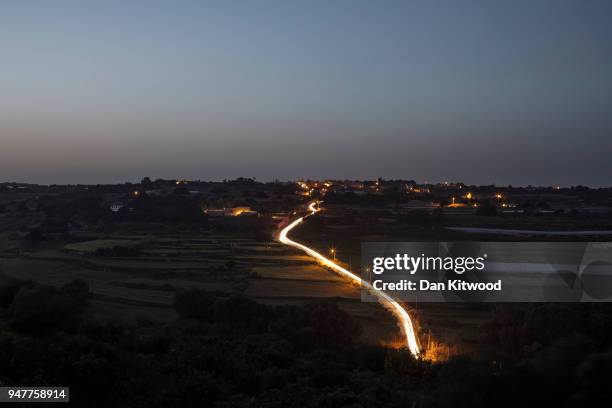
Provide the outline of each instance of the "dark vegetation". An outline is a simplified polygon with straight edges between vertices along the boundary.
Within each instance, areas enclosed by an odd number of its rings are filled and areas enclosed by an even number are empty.
[[[86,282],[77,280],[57,288],[3,278],[0,288],[0,384],[70,385],[72,405],[92,407],[122,406],[137,407],[401,407],[410,406],[439,407],[585,406],[592,406],[600,398],[608,398],[612,353],[608,351],[612,337],[612,320],[608,304],[538,304],[518,309],[500,308],[493,319],[483,328],[483,342],[493,346],[490,354],[435,363],[414,359],[407,351],[360,344],[357,340],[361,327],[333,302],[314,302],[301,306],[266,306],[240,295],[229,295],[194,289],[176,294],[175,307],[181,318],[169,324],[100,324],[86,317],[90,296]]]
[[[116,214],[103,206],[104,200],[100,194],[92,193],[75,193],[60,200],[54,197],[42,198],[37,209],[46,215],[46,219],[59,225],[77,218],[89,223],[102,222],[119,222],[123,221],[140,222],[160,222],[195,223],[199,225],[206,225],[207,217],[202,213],[200,201],[196,198],[187,197],[177,194],[171,194],[159,197],[151,196],[142,193],[137,197],[132,197],[127,204]]]
[[[0,385],[70,385],[72,406],[86,407],[428,407],[605,406],[612,396],[609,385],[612,371],[612,308],[606,304],[560,304],[500,305],[491,320],[481,327],[480,353],[436,363],[413,358],[409,352],[359,343],[360,325],[333,302],[318,301],[299,306],[268,306],[243,296],[195,290],[180,292],[169,283],[157,285],[129,281],[123,285],[176,292],[174,307],[180,318],[168,323],[100,323],[90,315],[91,296],[87,283],[77,279],[59,288],[0,277]],[[71,240],[73,231],[104,231],[136,225],[138,230],[190,228],[245,233],[268,240],[274,227],[270,217],[207,217],[201,206],[249,205],[264,214],[295,208],[296,184],[277,184],[265,190],[249,179],[221,184],[198,196],[190,193],[190,187],[180,185],[165,195],[131,194],[132,189],[155,188],[166,184],[148,179],[140,185],[61,190],[32,202],[8,202],[0,205],[6,223],[36,225],[23,236],[28,244],[46,246],[51,239]],[[312,218],[296,235],[310,231],[319,239],[322,225],[338,225],[364,229],[370,225],[383,235],[412,233],[440,240],[442,227],[459,219],[438,210],[404,209],[390,225],[378,220],[392,215],[398,206],[418,197],[396,189],[385,189],[382,195],[328,194],[324,200],[333,208],[345,204],[363,206],[358,213],[325,211],[322,216]],[[537,216],[548,226],[554,218],[563,229],[572,222],[582,226],[588,222],[609,225],[609,216],[594,217],[586,212]],[[496,207],[483,202],[477,212],[478,223],[501,221],[516,227],[517,219],[495,213]],[[602,204],[609,202],[610,191],[575,188],[571,191],[587,203]],[[118,246],[97,251],[96,257],[140,257],[139,247]],[[535,198],[518,203],[527,210],[547,209],[550,205],[543,199]],[[110,193],[122,195],[123,208],[115,214],[108,208]],[[153,277],[167,279],[194,273],[188,271],[156,271]],[[282,206],[258,207],[257,199],[266,200],[282,194]],[[235,265],[229,263],[206,270],[221,274]],[[443,202],[443,198],[428,194],[417,198]],[[239,194],[236,186],[247,186],[249,190]],[[508,187],[502,193],[510,195],[517,189]],[[347,237],[347,229],[339,229],[342,238]],[[532,224],[536,214],[522,222]]]
[[[128,246],[117,245],[107,248],[106,247],[98,248],[94,251],[94,256],[109,257],[138,257],[141,253],[141,249],[136,246]]]
[[[498,213],[495,204],[493,203],[489,200],[485,200],[480,203],[480,204],[476,211],[476,215],[487,216],[493,216],[498,215]]]
[[[207,206],[207,200],[217,201],[200,195],[185,194],[185,187],[177,187],[174,193],[156,196],[140,192],[137,196],[126,194],[121,202],[123,206],[117,212],[111,211],[109,201],[102,192],[90,191],[79,191],[56,195],[41,196],[36,202],[35,210],[28,210],[24,202],[20,202],[24,212],[18,217],[23,220],[24,236],[26,242],[32,245],[56,239],[71,240],[71,234],[75,231],[87,231],[110,232],[135,227],[142,231],[156,232],[160,231],[211,230],[230,233],[237,232],[248,234],[263,240],[269,240],[275,227],[271,217],[265,213],[258,217],[218,217],[213,219],[203,212],[202,208]],[[115,248],[111,250],[100,250],[99,256],[138,256],[138,249]],[[227,194],[218,199],[224,205],[250,205],[257,208],[257,202],[245,203],[237,200],[234,196]],[[25,215],[39,218],[27,224]],[[266,196],[262,191],[254,196]]]

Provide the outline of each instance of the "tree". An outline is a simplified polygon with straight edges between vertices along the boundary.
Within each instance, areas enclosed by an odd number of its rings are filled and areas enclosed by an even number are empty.
[[[14,299],[16,295],[23,286],[27,284],[31,286],[30,282],[24,282],[20,280],[8,277],[1,276],[0,287],[0,307],[6,307],[10,306]]]
[[[308,303],[304,308],[307,319],[310,325],[313,329],[315,339],[323,345],[345,345],[355,342],[361,333],[362,329],[358,321],[354,319],[346,312],[338,307],[337,302],[319,301]]]
[[[90,305],[91,293],[89,289],[89,285],[82,279],[77,279],[65,284],[62,288],[62,290],[82,306],[86,306]]]
[[[420,370],[419,363],[407,348],[400,349],[389,349],[385,357],[384,364],[385,372],[394,375],[415,375]]]
[[[21,332],[34,335],[43,336],[59,331],[72,331],[79,325],[84,306],[80,304],[68,294],[51,286],[38,285],[31,287],[23,286],[15,296],[8,313],[10,326]]]
[[[174,301],[174,307],[181,317],[186,318],[192,318],[204,321],[212,322],[215,304],[215,300],[211,293],[202,289],[190,289],[192,290],[177,294]]]

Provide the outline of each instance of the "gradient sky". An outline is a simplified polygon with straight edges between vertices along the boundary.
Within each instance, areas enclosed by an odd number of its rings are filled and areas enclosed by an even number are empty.
[[[144,176],[209,180],[248,176],[262,180],[304,178],[405,178],[431,182],[447,180],[518,185],[612,185],[612,1],[597,1],[299,1],[39,1],[3,1],[0,10],[0,181],[51,183],[96,183],[136,181]]]

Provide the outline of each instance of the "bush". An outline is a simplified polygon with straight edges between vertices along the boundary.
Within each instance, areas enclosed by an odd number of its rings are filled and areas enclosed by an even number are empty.
[[[10,306],[14,299],[16,294],[23,286],[27,284],[30,286],[33,284],[16,279],[8,277],[0,277],[0,307],[6,307]]]
[[[39,285],[31,287],[22,287],[15,296],[8,313],[10,326],[17,330],[30,335],[43,336],[59,331],[73,331],[81,321],[81,313],[84,309],[83,305],[66,293],[50,286]]]
[[[384,364],[384,369],[387,374],[398,375],[414,375],[420,371],[419,363],[408,349],[404,348],[402,349],[390,349],[385,357]]]
[[[320,300],[309,303],[299,308],[286,308],[283,314],[274,320],[271,324],[271,330],[288,339],[296,347],[303,350],[308,350],[318,347],[325,348],[346,347],[355,343],[362,330],[360,324],[347,313],[339,308],[335,302]]]
[[[346,312],[338,307],[336,302],[317,301],[309,303],[305,306],[304,311],[308,320],[309,324],[313,329],[315,337],[323,345],[336,345],[340,346],[353,343],[355,342],[361,333],[362,329],[359,323]]]
[[[62,291],[63,291],[75,300],[79,304],[84,307],[90,305],[91,293],[89,289],[89,285],[82,279],[76,279],[66,284],[62,287]]]
[[[193,318],[199,320],[210,322],[213,320],[213,316],[215,305],[215,299],[210,292],[202,289],[190,289],[192,290],[177,294],[174,301],[174,308],[182,318]]]

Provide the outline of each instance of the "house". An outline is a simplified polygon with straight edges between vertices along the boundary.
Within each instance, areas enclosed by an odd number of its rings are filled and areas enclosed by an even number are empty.
[[[120,202],[113,202],[109,207],[112,212],[119,212],[124,206],[124,204]]]
[[[247,206],[238,206],[240,207],[235,207],[226,209],[226,216],[254,216],[258,215],[258,213]]]
[[[228,217],[243,216],[258,216],[259,214],[258,212],[253,210],[247,206],[237,206],[239,207],[234,207],[219,209],[203,209],[204,213],[212,217],[219,217],[224,216]]]

